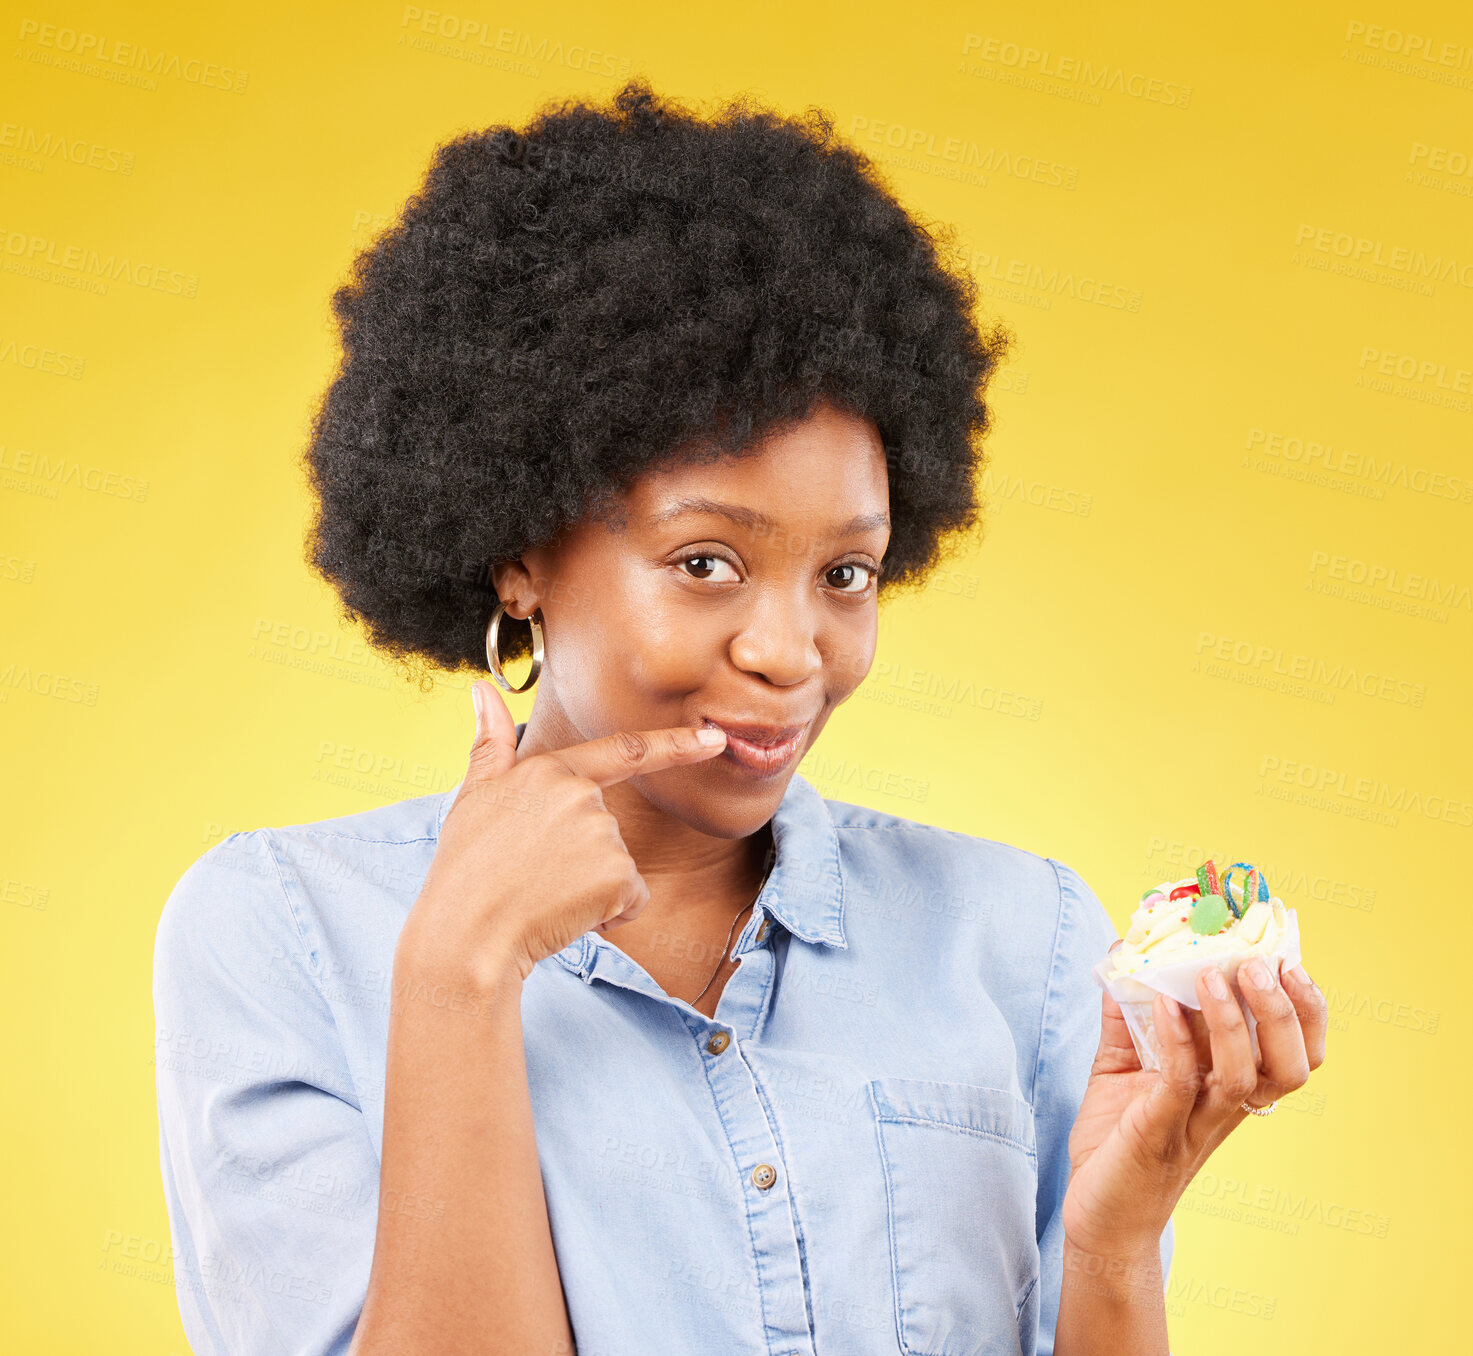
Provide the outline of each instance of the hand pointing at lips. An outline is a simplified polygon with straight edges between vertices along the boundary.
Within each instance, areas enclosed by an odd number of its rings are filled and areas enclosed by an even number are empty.
[[[477,725],[466,776],[446,817],[430,869],[400,936],[399,953],[435,967],[491,974],[510,956],[525,980],[538,961],[561,950],[588,930],[601,931],[635,919],[649,901],[649,891],[625,846],[616,819],[603,803],[603,788],[631,777],[709,759],[721,753],[727,736],[715,725],[619,733],[557,750],[517,758],[515,724],[507,706],[489,681],[472,683]]]

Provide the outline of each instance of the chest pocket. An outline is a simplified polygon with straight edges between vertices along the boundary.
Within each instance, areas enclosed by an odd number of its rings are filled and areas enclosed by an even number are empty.
[[[1035,1231],[1037,1180],[1036,1142],[1031,1106],[1009,1090],[978,1085],[885,1077],[867,1082],[886,1190],[892,1284],[900,1349],[908,1356],[1005,1356],[1022,1351],[1020,1332],[1025,1309],[1035,1298],[1040,1263]]]

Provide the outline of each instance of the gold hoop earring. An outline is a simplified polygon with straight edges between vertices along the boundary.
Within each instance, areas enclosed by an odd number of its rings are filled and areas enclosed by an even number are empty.
[[[540,672],[544,655],[543,630],[540,620],[540,608],[534,610],[527,620],[531,629],[532,661],[528,676],[520,686],[513,687],[504,675],[499,650],[499,631],[501,621],[506,612],[506,605],[503,600],[497,604],[488,624],[486,640],[487,659],[493,678],[502,689],[511,693],[524,692],[534,684]]]

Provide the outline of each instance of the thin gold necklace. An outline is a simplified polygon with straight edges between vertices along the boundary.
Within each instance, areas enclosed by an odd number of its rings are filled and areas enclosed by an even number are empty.
[[[695,1006],[710,987],[719,973],[728,956],[728,951],[738,921],[749,909],[753,908],[766,883],[768,873],[765,873],[756,895],[750,904],[745,905],[734,918],[716,968],[703,988],[691,1002],[691,1006]]]

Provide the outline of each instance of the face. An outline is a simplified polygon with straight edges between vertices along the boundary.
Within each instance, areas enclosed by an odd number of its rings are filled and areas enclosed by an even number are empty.
[[[765,439],[740,457],[647,472],[622,495],[609,521],[584,521],[557,542],[496,569],[495,585],[515,618],[542,610],[545,652],[528,730],[556,747],[621,732],[718,723],[728,731],[728,745],[717,757],[606,787],[606,803],[628,794],[701,832],[727,838],[751,835],[772,816],[801,758],[870,670],[877,640],[877,575],[889,538],[887,465],[876,425],[822,403],[807,422]]]

